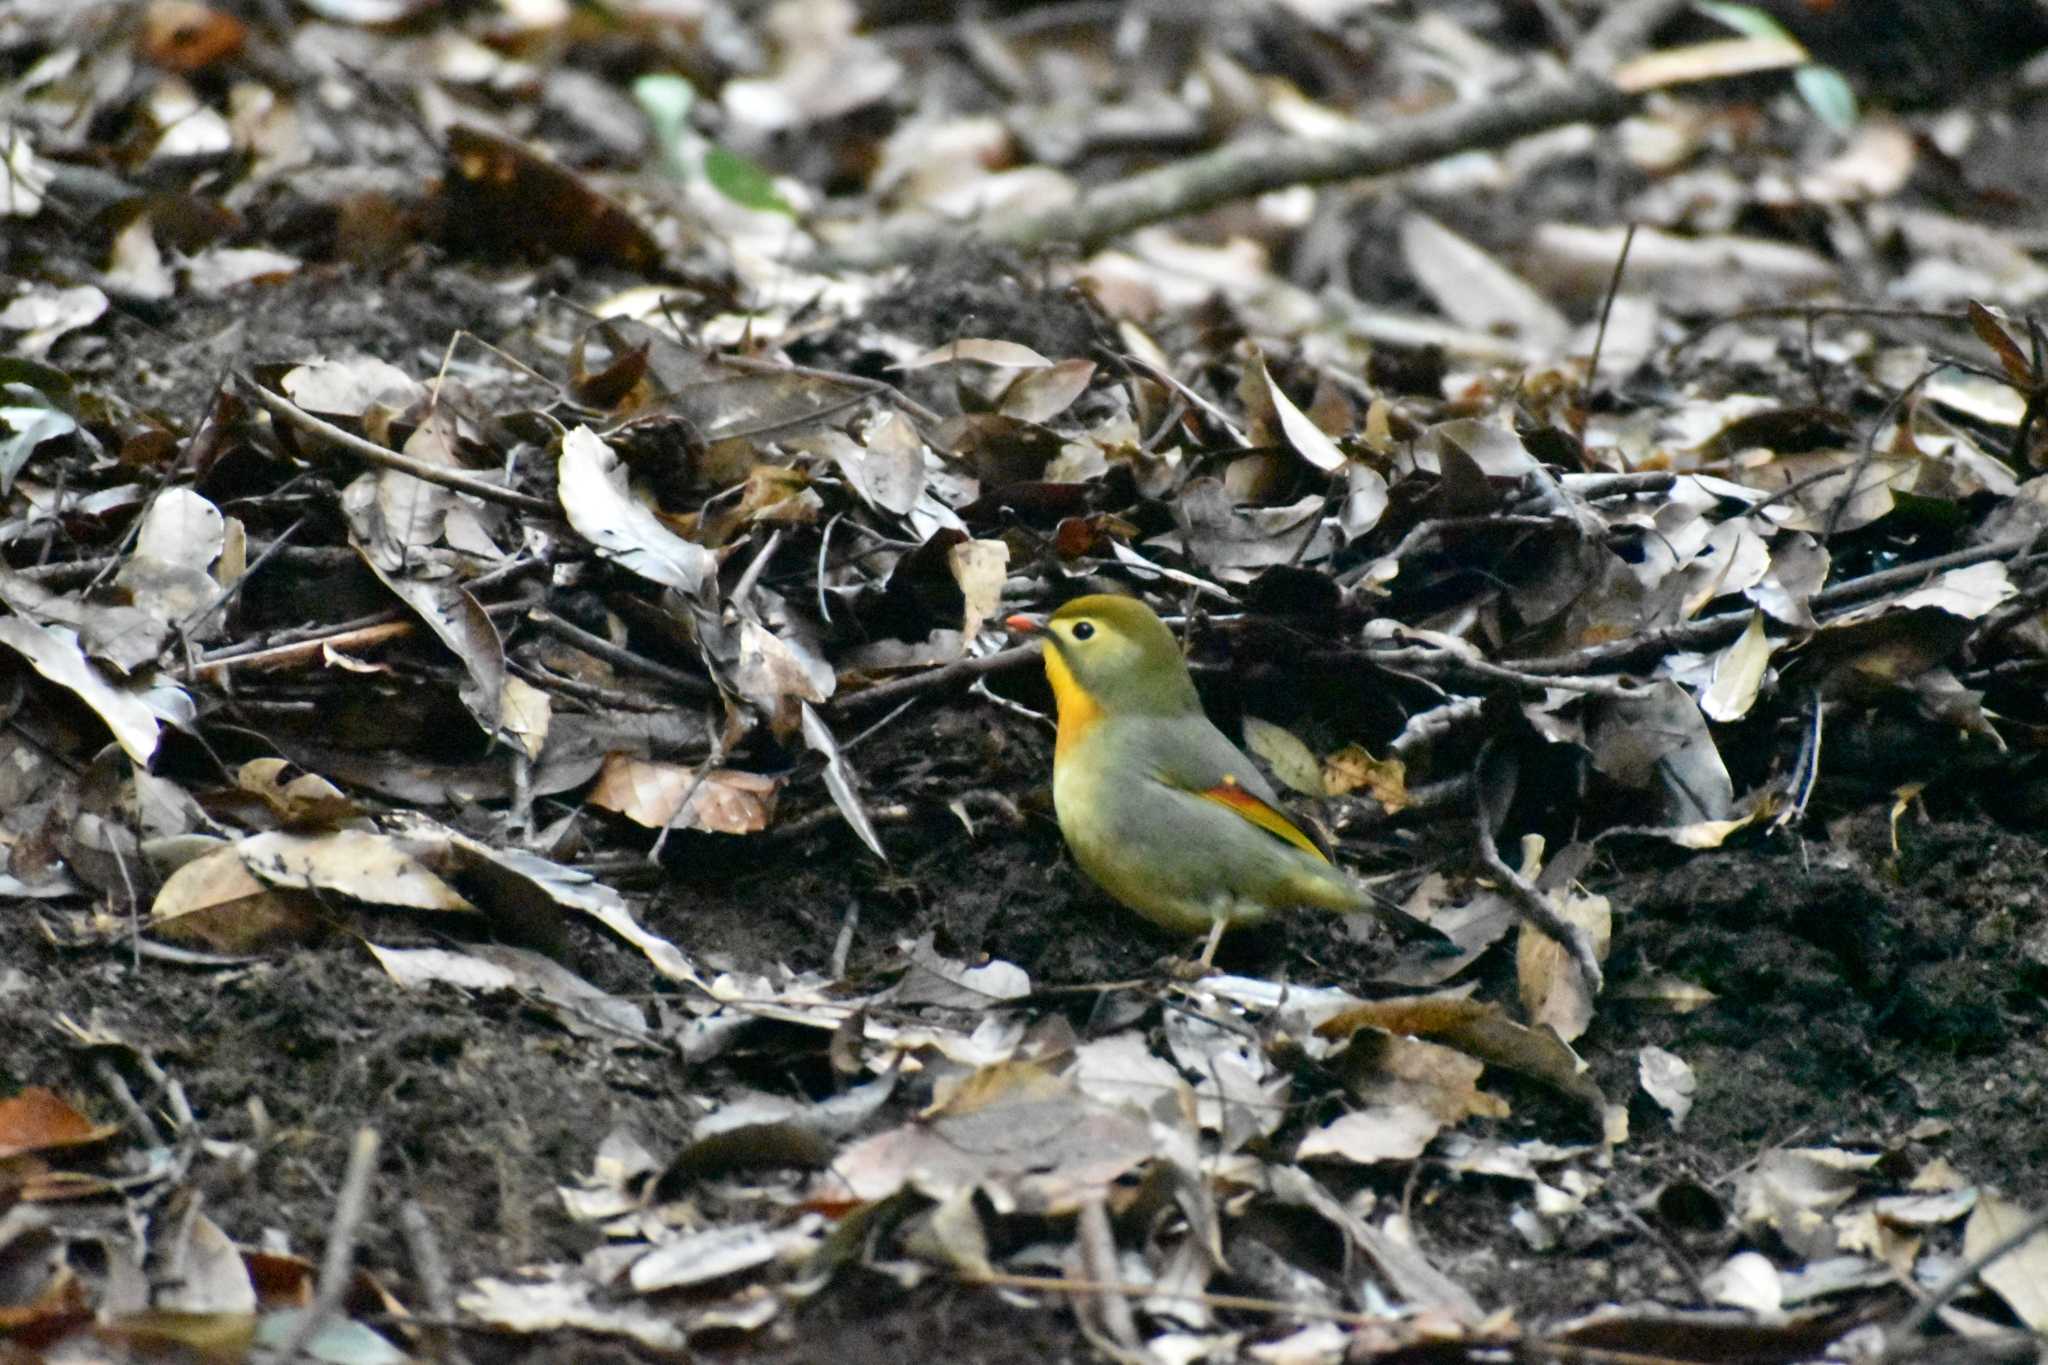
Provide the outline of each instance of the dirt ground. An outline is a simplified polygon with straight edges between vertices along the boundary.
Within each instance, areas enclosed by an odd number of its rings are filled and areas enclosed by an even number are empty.
[[[1824,838],[1784,838],[1695,856],[1616,846],[1587,880],[1621,909],[1609,969],[1620,980],[1666,972],[1715,993],[1714,1004],[1684,1016],[1609,1003],[1579,1048],[1610,1095],[1635,1094],[1632,1141],[1615,1151],[1606,1200],[1651,1211],[1669,1190],[1726,1203],[1731,1175],[1766,1147],[1839,1145],[1990,1173],[2019,1201],[2048,1197],[2048,1138],[2038,1120],[2048,1079],[2043,987],[2048,968],[2048,864],[2038,832],[2010,830],[1988,815],[1986,792],[1947,790],[1892,825],[1883,806],[1841,813]],[[250,1239],[276,1227],[303,1253],[322,1246],[351,1133],[368,1123],[384,1136],[383,1189],[425,1205],[460,1282],[471,1276],[584,1255],[603,1239],[566,1216],[554,1190],[620,1125],[661,1146],[688,1125],[691,1099],[715,1096],[765,1064],[782,1086],[830,1087],[778,1038],[696,1072],[672,1057],[598,1048],[506,998],[403,990],[348,939],[226,971],[133,961],[121,947],[63,948],[32,904],[0,917],[0,1089],[68,1079],[68,1090],[91,1098],[101,1085],[53,1019],[87,1022],[144,1050],[182,1084],[205,1135],[255,1145],[255,1167],[204,1191],[210,1216]],[[824,966],[849,908],[859,907],[851,974],[896,939],[934,930],[949,950],[1016,961],[1079,1031],[1119,993],[1073,988],[1143,979],[1177,944],[1142,929],[1083,885],[1042,813],[1046,735],[985,703],[920,706],[863,754],[876,789],[919,794],[935,811],[960,792],[997,792],[1027,812],[1022,826],[991,821],[972,835],[945,814],[888,830],[895,866],[884,871],[838,824],[783,844],[693,836],[671,851],[647,926],[716,964]],[[1424,1164],[1384,1178],[1383,1193],[1407,1203],[1422,1247],[1487,1305],[1513,1307],[1525,1326],[1561,1321],[1606,1302],[1686,1301],[1689,1281],[1736,1245],[1734,1228],[1715,1215],[1669,1218],[1535,1254],[1510,1226],[1513,1186]],[[972,1364],[1093,1358],[1065,1309],[935,1281],[912,1290],[866,1271],[851,1274],[738,1351],[746,1359],[849,1362],[944,1358]],[[1369,973],[1381,953],[1311,919],[1228,946],[1224,965],[1323,985]],[[607,935],[577,927],[564,961],[614,995],[651,1000],[672,988]],[[1647,1043],[1689,1058],[1701,1080],[1696,1105],[1681,1132],[1634,1087],[1634,1056]],[[1515,1117],[1470,1128],[1510,1139],[1585,1140],[1584,1117],[1537,1087],[1506,1079]],[[472,1360],[616,1360],[620,1346],[557,1336],[537,1343],[479,1335],[462,1343]],[[413,1272],[387,1205],[371,1217],[360,1247],[363,1268],[397,1286]],[[380,942],[438,941],[433,929],[396,918],[376,927]]]
[[[1628,1100],[1629,1140],[1605,1151],[1584,1107],[1506,1069],[1486,1072],[1511,1116],[1462,1120],[1466,1136],[1583,1147],[1603,1183],[1552,1243],[1529,1234],[1530,1183],[1454,1170],[1444,1158],[1315,1168],[1329,1191],[1399,1212],[1428,1261],[1530,1339],[1603,1307],[1698,1308],[1704,1276],[1753,1244],[1801,1260],[1738,1219],[1736,1179],[1773,1148],[1848,1148],[1903,1176],[1941,1164],[2029,1209],[2048,1202],[2048,799],[2038,686],[2003,675],[1988,705],[2014,717],[2015,754],[1883,704],[1831,704],[1820,785],[1802,819],[1780,831],[1754,824],[1703,853],[1610,831],[1580,880],[1615,909],[1606,994],[1577,1048],[1606,1097]],[[353,1135],[369,1126],[383,1143],[355,1262],[416,1316],[424,1312],[419,1251],[399,1224],[404,1200],[421,1207],[455,1286],[602,1255],[606,1232],[570,1216],[561,1193],[623,1131],[666,1162],[708,1110],[746,1092],[823,1102],[850,1084],[827,1031],[764,1020],[715,1057],[569,1031],[558,1012],[505,992],[401,987],[367,947],[442,947],[476,941],[474,921],[349,905],[321,939],[224,965],[137,954],[132,925],[82,902],[0,898],[0,1096],[51,1086],[99,1123],[127,1124],[123,1084],[146,1114],[190,1106],[193,1182],[63,1210],[74,1246],[89,1226],[116,1238],[136,1211],[161,1229],[200,1209],[235,1242],[317,1258],[330,1238]],[[775,820],[757,835],[675,831],[656,866],[640,857],[653,837],[563,791],[535,801],[536,824],[569,823],[562,847],[637,899],[643,924],[709,971],[831,973],[843,955],[845,989],[880,984],[920,936],[958,962],[1005,961],[1030,974],[1034,1019],[1084,1040],[1123,1028],[1164,1036],[1166,960],[1186,951],[1089,887],[1065,851],[1050,806],[1050,694],[1034,668],[834,724],[878,822],[886,864],[839,818],[814,753],[756,730],[746,763],[784,780]],[[566,310],[642,281],[609,265],[463,254],[409,235],[383,261],[348,263],[329,241],[284,237],[306,259],[288,279],[116,308],[56,352],[71,385],[118,396],[183,438],[204,427],[226,375],[358,353],[431,377],[463,334],[519,353]],[[974,1286],[933,1264],[914,1274],[874,1245],[759,1329],[693,1333],[690,1358],[777,1362],[1048,1362],[1104,1359],[1065,1295]],[[1053,359],[1099,353],[1098,314],[1041,281],[1041,262],[1000,254],[928,261],[859,321],[935,347],[969,334],[1035,345]],[[1225,722],[1252,708],[1306,728],[1341,708],[1348,738],[1381,745],[1421,706],[1412,678],[1279,657],[1221,632],[1195,651],[1204,699]],[[1503,194],[1434,205],[1442,220],[1504,256],[1537,219],[1614,223],[1655,177],[1589,146]],[[1302,915],[1224,941],[1220,967],[1267,980],[1382,995],[1395,944],[1337,920]],[[356,750],[385,717],[376,688],[430,679],[454,723],[397,734],[363,761],[476,760],[488,743],[452,701],[454,666],[413,660],[397,683],[344,678],[283,700],[345,709]],[[1339,826],[1343,856],[1398,900],[1430,871],[1471,871],[1471,820],[1428,814]],[[217,786],[240,760],[293,751],[262,731],[259,686],[205,694],[204,740],[169,734],[152,771],[194,790]],[[1260,1207],[1231,1230],[1234,1268],[1209,1288],[1274,1302],[1301,1287],[1256,1269],[1339,1263],[1328,1226]],[[588,919],[570,916],[554,955],[589,983],[666,1025],[684,1017],[685,987]],[[269,539],[305,513],[305,547],[346,544],[330,470],[292,474],[295,501],[225,460],[202,489]],[[446,1341],[407,1335],[421,1356],[477,1363],[666,1359],[619,1336],[565,1329],[518,1336],[458,1316]],[[1791,350],[1764,349],[1698,376],[1645,368],[1598,402],[1653,404],[1751,387],[1804,414],[1808,383]],[[1391,196],[1350,205],[1340,254],[1370,304],[1419,309],[1428,291],[1404,276],[1395,239],[1411,203]],[[1838,540],[1838,578],[1968,543],[1964,523],[1994,500],[1978,491],[1908,506],[1923,523]],[[1512,829],[1541,831],[1553,851],[1625,819],[1583,805],[1579,759],[1525,768]],[[805,331],[799,309],[785,357],[942,401],[950,381],[896,370],[851,322]],[[248,594],[249,633],[388,602],[365,572],[310,578],[295,570],[282,597]],[[1770,720],[1720,728],[1736,792],[1759,792],[1794,748],[1782,695]],[[95,278],[107,245],[41,218],[13,246],[47,280]],[[1371,380],[1453,417],[1441,349],[1387,346]],[[1690,1062],[1699,1090],[1682,1126],[1638,1084],[1642,1050],[1653,1045]],[[1222,357],[1255,331],[1212,299],[1158,323]],[[1827,373],[1813,386],[1844,407],[1813,422],[1875,431],[1891,395]],[[1822,241],[1837,223],[1749,206],[1718,228]],[[1861,1291],[1844,1317],[1896,1322],[1926,1285]],[[1224,1306],[1221,1323],[1268,1343],[1312,1319]],[[503,833],[497,797],[434,811],[482,841]],[[1513,952],[1493,951],[1479,969],[1481,999],[1515,994]],[[1337,1118],[1344,1092],[1325,1075],[1302,1088],[1311,1123]],[[1463,590],[1460,565],[1407,601],[1416,622]],[[778,1208],[736,1180],[706,1191],[717,1211]],[[360,1292],[349,1316],[401,1337],[412,1325]],[[907,1122],[932,1095],[907,1084],[872,1125]],[[1700,135],[1767,140],[1765,116],[1742,113]],[[1685,1359],[1791,1360],[1784,1340]],[[827,154],[771,141],[768,149],[825,180]],[[1094,475],[1089,507],[1136,505],[1124,470],[1115,502]],[[1582,1365],[1646,1365],[1640,1340]],[[867,146],[859,113],[817,138]],[[1395,1358],[1467,1362],[1470,1341]],[[69,525],[63,549],[120,553]],[[1673,981],[1707,994],[1682,1011],[1662,989]],[[1547,7],[1505,5],[1511,36]],[[96,723],[80,708],[53,728],[74,735]],[[0,1337],[0,1365],[37,1357]],[[790,598],[824,586],[788,569]]]

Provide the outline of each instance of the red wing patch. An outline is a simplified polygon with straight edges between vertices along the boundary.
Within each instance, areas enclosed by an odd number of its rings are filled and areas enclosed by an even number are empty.
[[[1281,812],[1232,780],[1227,779],[1222,783],[1195,794],[1229,808],[1253,824],[1309,853],[1321,861],[1328,861],[1313,841]]]

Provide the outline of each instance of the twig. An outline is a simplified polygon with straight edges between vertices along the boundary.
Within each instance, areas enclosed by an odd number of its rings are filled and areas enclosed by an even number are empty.
[[[1618,295],[1627,260],[1639,225],[1632,221],[1627,227],[1602,304],[1593,345],[1581,389],[1580,405],[1582,409],[1588,404],[1605,341],[1614,301]]]
[[[1539,674],[1514,666],[1498,664],[1436,646],[1415,645],[1367,651],[1365,657],[1379,667],[1401,667],[1425,675],[1462,675],[1467,681],[1511,686],[1520,691],[1539,694],[1553,688],[1568,690],[1620,700],[1640,698],[1645,689],[1611,679],[1574,674]]]
[[[421,461],[390,450],[306,412],[283,396],[272,392],[246,376],[240,376],[242,387],[275,417],[321,439],[337,445],[370,464],[408,474],[434,484],[525,511],[551,516],[559,516],[560,508],[554,501],[537,497],[444,466]]]
[[[439,1321],[456,1317],[456,1304],[449,1267],[425,1210],[417,1200],[408,1198],[398,1208],[398,1225],[419,1282],[422,1298],[431,1317]],[[444,1360],[459,1360],[460,1356],[454,1353],[445,1329],[428,1328],[434,1339],[434,1358]]]
[[[882,683],[864,690],[835,697],[824,709],[828,715],[840,716],[889,704],[930,691],[946,689],[972,680],[1015,670],[1037,661],[1041,654],[1041,643],[1031,642],[977,658],[960,660],[935,669]]]
[[[343,653],[369,649],[392,640],[406,638],[418,632],[412,622],[398,621],[369,627],[358,628],[211,663],[202,663],[191,669],[186,676],[194,680],[222,677],[232,668],[272,671],[291,669],[311,664],[331,649]]]
[[[1992,1264],[2015,1251],[2048,1229],[2048,1208],[2043,1208],[2028,1218],[2015,1230],[1960,1266],[1944,1279],[1893,1328],[1885,1334],[1886,1343],[1882,1359],[1895,1361],[1911,1348],[1910,1341],[1934,1315]]]
[[[1079,1278],[1098,1286],[1093,1302],[1096,1320],[1110,1339],[1127,1352],[1137,1353],[1141,1348],[1129,1295],[1116,1283],[1117,1255],[1115,1240],[1100,1191],[1083,1201],[1077,1221],[1077,1246],[1081,1271]],[[1072,1306],[1084,1329],[1091,1325],[1084,1307],[1086,1301],[1077,1297]]]
[[[600,659],[671,686],[686,696],[698,699],[708,699],[719,694],[716,686],[706,679],[681,671],[634,653],[580,628],[547,610],[536,608],[528,614],[528,620],[543,631]]]
[[[1655,659],[1677,649],[1698,649],[1727,643],[1741,634],[1753,617],[1753,609],[1746,607],[1682,624],[1664,627],[1561,655],[1513,660],[1513,667],[1530,674],[1571,674],[1620,669],[1640,660]],[[1941,572],[2024,554],[2037,538],[2031,534],[1981,545],[1852,579],[1812,594],[1808,608],[1816,612],[1849,606],[1890,591],[1915,585]]]
[[[1566,950],[1580,970],[1589,996],[1597,996],[1603,988],[1604,978],[1587,932],[1563,917],[1537,888],[1504,862],[1499,852],[1494,833],[1495,818],[1484,773],[1494,747],[1492,740],[1483,746],[1474,767],[1475,840],[1481,864],[1495,880],[1512,910]]]
[[[1614,56],[1676,12],[1678,0],[1635,0],[1616,9],[1589,38],[1573,71],[1553,73],[1381,129],[1361,126],[1347,135],[1318,139],[1282,136],[1245,138],[1218,149],[1085,193],[1072,203],[1033,214],[1010,215],[976,225],[980,235],[1018,248],[1068,242],[1087,249],[1129,230],[1296,185],[1312,185],[1388,174],[1430,163],[1459,152],[1499,146],[1539,132],[1579,122],[1613,123],[1627,114],[1635,102],[1606,77]],[[837,264],[870,267],[916,260],[953,232],[927,219],[882,229],[831,254]]]
[[[144,1142],[148,1147],[161,1147],[165,1145],[164,1138],[145,1110],[139,1105],[125,1080],[107,1057],[102,1055],[95,1058],[93,1070]]]
[[[1566,491],[1590,501],[1609,497],[1659,493],[1671,489],[1681,476],[1668,471],[1626,473],[1562,473],[1557,480]]]
[[[328,1317],[340,1306],[352,1278],[355,1247],[367,1206],[381,1140],[375,1128],[360,1128],[354,1138],[323,1257],[314,1300],[277,1356],[286,1363],[297,1359]]]

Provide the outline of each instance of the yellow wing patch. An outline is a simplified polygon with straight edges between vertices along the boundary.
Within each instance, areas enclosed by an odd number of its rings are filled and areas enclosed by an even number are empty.
[[[1308,853],[1323,862],[1329,861],[1311,839],[1282,813],[1241,786],[1233,778],[1227,777],[1224,782],[1195,794],[1230,809],[1248,821]]]

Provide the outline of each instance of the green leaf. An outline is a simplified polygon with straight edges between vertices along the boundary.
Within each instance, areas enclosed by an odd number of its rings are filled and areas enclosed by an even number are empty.
[[[689,179],[703,139],[689,126],[688,119],[696,100],[694,88],[686,78],[677,75],[649,74],[635,80],[632,87],[633,96],[647,120],[668,174],[677,179]]]
[[[1792,76],[1797,92],[1816,116],[1832,130],[1845,135],[1853,130],[1859,117],[1858,103],[1847,81],[1836,70],[1814,63],[1797,68]],[[1754,6],[1711,0],[1695,0],[1695,10],[1750,38],[1797,41],[1775,18]]]
[[[704,152],[703,169],[708,181],[729,199],[747,208],[794,216],[794,210],[780,194],[768,173],[756,164],[721,146],[713,144]]]
[[[1770,15],[1752,5],[1724,3],[1719,0],[1696,0],[1694,9],[1747,37],[1794,41],[1791,34]]]
[[[1853,131],[1859,117],[1859,109],[1854,93],[1842,75],[1832,68],[1819,65],[1808,65],[1798,68],[1793,75],[1795,87],[1806,104],[1832,130],[1845,135]]]

